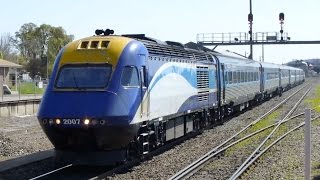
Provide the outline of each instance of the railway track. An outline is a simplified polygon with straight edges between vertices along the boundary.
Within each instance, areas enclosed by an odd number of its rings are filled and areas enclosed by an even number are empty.
[[[51,170],[52,171],[45,172],[40,175],[31,178],[31,180],[44,179],[90,179],[94,180],[107,178],[117,173],[125,172],[131,168],[145,160],[152,158],[152,157],[162,153],[175,146],[181,143],[190,138],[194,137],[200,133],[193,133],[188,135],[159,148],[151,152],[142,158],[136,158],[129,161],[123,164],[115,166],[82,166],[74,164],[69,164],[59,168]]]
[[[285,103],[295,95],[303,89],[309,85],[305,85],[273,108],[252,122],[216,147],[183,169],[181,170],[170,178],[171,180],[182,179],[186,179],[190,177],[197,172],[202,168],[215,157],[222,154],[227,150],[243,141],[248,139],[260,133],[269,129],[273,128],[272,132],[270,133],[256,149],[229,179],[235,179],[242,175],[238,173],[243,173],[246,169],[248,167],[252,164],[251,160],[261,156],[255,156],[261,153],[267,151],[267,149],[262,150],[262,146],[266,144],[267,140],[271,138],[275,131],[283,124],[288,122],[291,120],[303,115],[305,113],[300,113],[294,116],[290,117],[291,115],[300,103],[310,90],[311,88],[308,89],[291,110],[287,114],[284,118],[276,123],[260,129],[247,135],[243,135],[245,131],[246,131],[260,121],[278,109]],[[290,130],[286,135],[287,135],[295,130]],[[276,141],[278,142],[285,137],[282,138]],[[272,144],[277,144],[272,142],[268,147]],[[242,135],[244,137],[239,137]],[[296,130],[295,128],[291,128]]]
[[[294,131],[298,130],[300,128],[305,125],[305,122],[302,122],[302,123],[297,126],[296,126],[278,138],[269,145],[263,149],[259,149],[259,152],[254,155],[248,162],[242,163],[244,164],[240,166],[243,168],[239,168],[230,179],[235,179],[240,178],[243,173],[247,171],[249,167],[255,163],[258,159],[259,158],[265,153],[272,147],[275,145],[288,135]],[[313,121],[320,118],[320,115],[313,118],[310,120]]]
[[[100,174],[104,172],[108,169],[112,169],[110,167],[100,166],[83,166],[71,164],[69,164],[62,167],[55,169],[51,171],[32,178],[29,180],[57,179],[62,180],[66,179],[67,180],[71,179],[84,180],[90,179],[93,177],[97,176],[97,174]]]
[[[56,177],[59,171],[60,172],[67,169],[72,167],[73,165],[74,164],[69,164],[67,165],[54,170],[41,175],[35,177],[30,179],[30,180],[34,180],[44,178],[48,178],[49,176],[54,174]]]

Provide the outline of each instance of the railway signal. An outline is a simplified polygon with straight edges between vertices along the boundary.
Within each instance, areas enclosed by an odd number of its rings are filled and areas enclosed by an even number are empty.
[[[285,40],[284,39],[283,36],[283,31],[284,17],[284,13],[279,13],[279,19],[281,28],[280,31],[281,37],[281,41]]]

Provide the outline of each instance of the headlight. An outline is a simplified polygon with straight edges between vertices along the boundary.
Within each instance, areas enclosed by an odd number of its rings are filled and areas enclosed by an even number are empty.
[[[87,125],[91,122],[90,121],[89,119],[85,119],[84,122],[85,125]]]

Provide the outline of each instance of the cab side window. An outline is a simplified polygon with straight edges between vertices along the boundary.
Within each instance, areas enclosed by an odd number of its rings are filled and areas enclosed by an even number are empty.
[[[124,68],[122,72],[121,80],[121,84],[126,87],[139,87],[139,81],[137,68],[134,66],[128,66],[124,67]]]

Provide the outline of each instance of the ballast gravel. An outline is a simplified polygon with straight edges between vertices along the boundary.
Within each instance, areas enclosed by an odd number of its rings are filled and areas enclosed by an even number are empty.
[[[35,116],[20,117],[16,117],[12,116],[7,118],[0,118],[0,161],[2,161],[37,152],[40,151],[51,149],[53,148],[53,146],[44,133],[41,128]]]

